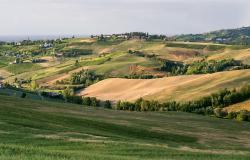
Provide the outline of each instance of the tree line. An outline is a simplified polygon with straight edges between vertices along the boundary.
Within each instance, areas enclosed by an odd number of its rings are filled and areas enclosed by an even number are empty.
[[[83,105],[95,107],[100,107],[111,108],[112,104],[111,101],[108,100],[103,102],[94,97],[75,96],[75,95],[74,91],[75,92],[73,88],[68,87],[63,91],[62,96],[63,94],[63,99],[66,101],[64,102],[78,104]]]
[[[154,100],[146,100],[142,98],[137,99],[135,102],[119,101],[113,106],[110,100],[104,101],[98,100],[97,98],[93,97],[75,96],[73,88],[68,87],[61,93],[56,94],[41,92],[41,96],[63,100],[68,103],[80,104],[81,105],[96,107],[104,107],[110,109],[144,112],[149,111],[177,111],[193,113],[204,115],[215,116],[219,118],[235,119],[241,121],[250,121],[250,111],[242,110],[238,112],[226,112],[225,107],[245,101],[250,99],[250,85],[246,85],[238,89],[231,89],[233,90],[225,89],[219,91],[208,96],[203,97],[197,100],[195,100],[184,102],[171,101],[162,103],[158,101]],[[22,90],[24,94],[21,95],[22,99],[26,97],[26,93]],[[4,87],[8,87],[7,83]]]
[[[67,50],[63,50],[59,51],[62,52],[64,57],[76,57],[85,55],[89,55],[93,54],[93,50],[87,49],[68,49]]]
[[[202,98],[196,100],[185,102],[178,102],[174,101],[162,103],[160,103],[157,101],[153,100],[151,101],[142,99],[142,98],[139,99],[134,102],[118,101],[114,108],[117,110],[140,111],[180,111],[184,112],[195,113],[205,115],[213,115],[217,117],[224,118],[235,119],[247,121],[250,121],[250,114],[248,111],[232,112],[227,113],[223,108],[224,108],[230,105],[245,101],[246,100],[250,99],[250,85],[247,85],[237,90],[235,89],[231,90],[225,89],[218,92]]]

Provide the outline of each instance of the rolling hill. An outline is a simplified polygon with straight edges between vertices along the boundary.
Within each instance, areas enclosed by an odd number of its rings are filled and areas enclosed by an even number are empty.
[[[250,54],[249,49],[238,45],[234,45],[197,42],[182,42],[159,40],[131,39],[108,39],[104,41],[100,41],[94,38],[72,38],[54,42],[53,48],[43,49],[39,46],[40,42],[30,42],[33,44],[26,44],[17,47],[11,44],[6,44],[0,47],[0,80],[31,91],[30,84],[25,82],[36,81],[41,90],[47,90],[57,92],[62,91],[69,86],[75,87],[68,83],[56,83],[59,81],[69,81],[73,73],[76,73],[83,69],[91,70],[97,74],[104,75],[106,80],[93,85],[78,95],[92,96],[96,96],[101,99],[118,100],[134,100],[141,97],[148,99],[154,99],[162,101],[166,101],[174,99],[179,100],[184,100],[188,98],[194,99],[217,91],[226,87],[230,88],[235,87],[239,87],[248,81],[249,77],[249,71],[245,70],[203,75],[180,76],[170,77],[168,72],[158,69],[163,64],[156,58],[177,62],[183,64],[187,64],[198,63],[202,61],[234,59],[250,66]],[[107,79],[114,78],[128,77],[135,74],[139,75],[149,75],[154,77],[164,77],[166,78],[149,80],[137,79],[128,80],[118,79]],[[23,53],[23,58],[26,63],[16,64],[10,64],[15,60],[15,55],[10,55],[13,53]],[[128,53],[129,50],[142,52],[144,56]],[[44,60],[38,63],[32,63],[32,59]],[[92,53],[80,55],[86,51],[90,51]],[[60,53],[66,56],[55,56]],[[80,54],[75,56],[76,52]],[[150,58],[153,54],[154,58]]]
[[[240,27],[242,28],[230,29],[226,29],[215,31],[210,32],[202,34],[192,34],[182,35],[171,37],[178,41],[188,41],[201,42],[201,41],[205,42],[209,42],[229,44],[248,45],[250,44],[250,27]]]
[[[44,41],[27,41],[23,44],[17,46],[11,43],[3,43],[0,47],[0,81],[6,82],[5,89],[0,89],[0,159],[9,160],[19,159],[24,160],[95,160],[99,159],[108,160],[161,160],[165,159],[180,160],[246,160],[250,159],[250,127],[248,123],[231,120],[225,116],[218,116],[217,111],[219,106],[207,106],[203,103],[189,112],[207,115],[203,116],[196,114],[184,113],[186,109],[180,110],[152,110],[156,112],[148,112],[140,110],[142,112],[121,111],[109,102],[103,102],[104,100],[119,101],[133,101],[142,97],[147,100],[156,100],[160,102],[165,102],[173,100],[180,101],[187,101],[194,100],[226,88],[230,89],[241,87],[250,82],[250,51],[248,46],[234,45],[248,39],[238,39],[245,31],[239,30],[238,36],[233,35],[229,44],[214,43],[222,33],[226,37],[234,31],[222,31],[211,33],[209,41],[197,41],[191,42],[169,41],[161,39],[121,39],[112,37],[102,40],[95,38],[73,38],[50,41],[52,47],[43,48]],[[238,111],[242,109],[249,109],[249,101],[224,108],[228,111]],[[220,60],[237,63],[236,65],[228,65]],[[143,101],[140,107],[150,104]],[[189,70],[203,72],[186,72]],[[15,64],[16,60],[23,61]],[[101,107],[113,108],[114,109],[105,109]],[[71,103],[82,104],[82,105],[69,104]],[[93,99],[88,97],[97,97]],[[109,103],[109,107],[105,105]]]
[[[193,114],[174,112],[161,112],[157,113],[147,112],[144,113],[107,110],[99,108],[90,108],[78,105],[73,105],[62,103],[45,102],[4,96],[0,95],[0,159],[9,160],[17,159],[26,160],[42,159],[45,160],[94,160],[98,159],[117,160],[137,160],[141,159],[150,160],[172,159],[185,160],[196,160],[200,159],[209,160],[246,160],[250,158],[250,128],[248,123],[217,119]]]
[[[135,66],[144,67],[146,71],[147,69],[149,74],[163,74],[158,71],[152,69],[159,67],[159,64],[148,58],[127,54],[128,50],[134,50],[142,52],[146,55],[155,55],[160,58],[186,63],[191,63],[195,61],[204,59],[207,60],[216,60],[229,59],[233,58],[242,61],[247,64],[250,64],[250,54],[249,49],[233,49],[230,45],[218,45],[224,47],[218,50],[210,50],[199,46],[213,46],[218,44],[195,42],[189,42],[189,45],[187,49],[186,43],[180,42],[171,42],[172,43],[178,43],[178,46],[171,46],[167,45],[169,42],[163,41],[130,40],[106,42],[98,42],[94,39],[86,38],[77,38],[75,39],[67,39],[61,42],[63,44],[55,44],[54,49],[59,53],[68,53],[71,49],[73,54],[75,50],[78,51],[91,50],[93,51],[91,55],[84,55],[73,57],[55,57],[51,49],[45,50],[40,50],[38,45],[25,45],[17,47],[9,45],[3,49],[0,48],[0,65],[0,74],[4,76],[5,81],[13,82],[14,78],[23,79],[29,79],[40,80],[43,82],[54,77],[58,77],[63,74],[67,74],[73,72],[77,67],[73,65],[77,59],[80,62],[78,68],[87,67],[101,74],[105,74],[114,77],[120,77],[130,73],[129,67],[137,65]],[[15,56],[1,56],[1,52],[4,55],[10,52],[22,52],[31,54],[26,59],[26,63],[22,64],[8,64],[13,61]],[[45,62],[31,64],[30,59],[35,58],[45,60]],[[31,55],[39,53],[36,57]]]
[[[250,70],[242,70],[238,71],[234,71],[220,72],[212,74],[194,75],[190,75],[170,77],[157,79],[144,79],[139,80],[133,79],[107,79],[95,84],[80,92],[79,95],[87,96],[92,97],[96,97],[102,100],[113,100],[111,101],[125,100],[132,101],[142,97],[146,99],[164,101],[173,100],[177,100],[181,101],[197,99],[200,97],[205,96],[222,89],[226,88],[230,89],[239,87],[250,82]]]
[[[224,110],[226,110],[228,112],[238,112],[242,110],[245,110],[250,111],[250,100],[247,101],[233,105],[230,106],[225,108]]]

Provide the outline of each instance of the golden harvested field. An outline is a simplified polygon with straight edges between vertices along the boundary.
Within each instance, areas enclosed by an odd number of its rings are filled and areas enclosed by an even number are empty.
[[[233,105],[230,106],[224,109],[227,111],[230,112],[234,111],[232,112],[237,112],[242,110],[246,110],[250,111],[250,100],[247,101]]]
[[[208,60],[220,60],[234,58],[232,59],[243,61],[245,63],[250,64],[250,49],[234,50],[228,49],[224,50],[226,51],[220,52],[209,57],[208,56]]]
[[[104,80],[87,88],[78,94],[91,97],[96,97],[102,100],[113,100],[111,101],[125,100],[132,101],[142,97],[146,99],[157,100],[164,102],[170,100],[178,100],[182,101],[196,99],[200,97],[205,96],[222,89],[227,88],[236,88],[250,82],[250,70],[241,70],[237,71],[233,71],[221,72],[212,74],[196,75],[187,75],[183,76],[169,77],[157,79],[127,79],[113,78]]]

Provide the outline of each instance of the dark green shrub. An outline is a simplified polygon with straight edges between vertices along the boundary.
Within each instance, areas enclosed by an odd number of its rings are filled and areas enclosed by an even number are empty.
[[[89,97],[82,97],[82,104],[85,105],[90,106],[91,104],[91,98]]]
[[[27,94],[23,92],[21,95],[21,98],[25,98]]]
[[[249,112],[245,110],[243,110],[237,113],[237,118],[235,118],[239,121],[248,121],[249,116]]]
[[[112,108],[112,104],[111,101],[108,100],[104,102],[104,107],[110,109]]]
[[[237,115],[237,113],[235,112],[229,112],[227,116],[228,119],[236,119]]]

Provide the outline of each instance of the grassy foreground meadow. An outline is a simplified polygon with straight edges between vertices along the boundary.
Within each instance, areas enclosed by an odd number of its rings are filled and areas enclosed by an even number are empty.
[[[218,119],[199,115],[177,112],[160,112],[156,113],[148,112],[141,113],[110,110],[101,109],[69,104],[46,102],[16,98],[0,95],[0,159],[7,160],[17,159],[22,160],[92,160],[100,159],[115,160],[135,160],[139,159],[158,160],[164,159],[179,160],[194,160],[198,159],[211,160],[246,160],[250,158],[250,128],[249,123]]]

